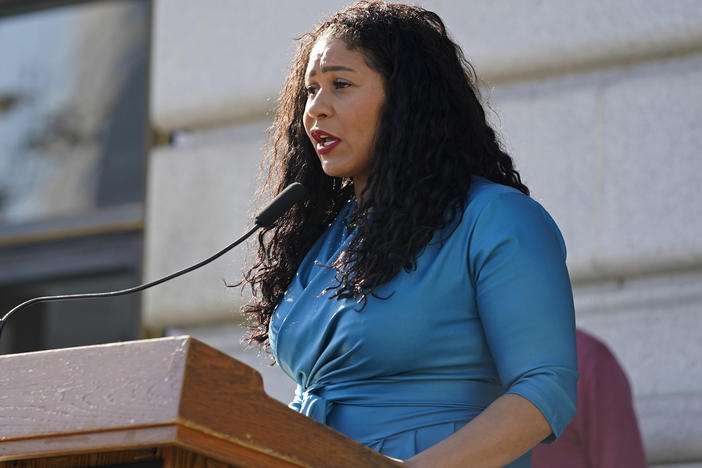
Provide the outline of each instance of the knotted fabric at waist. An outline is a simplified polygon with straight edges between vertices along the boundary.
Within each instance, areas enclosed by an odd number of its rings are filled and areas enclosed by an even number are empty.
[[[450,380],[407,380],[386,378],[377,380],[333,383],[311,385],[304,390],[299,384],[290,407],[359,441],[369,441],[432,424],[461,421],[466,422],[472,419],[493,401],[502,394],[502,388],[490,382]],[[368,421],[381,421],[380,425],[369,424]]]

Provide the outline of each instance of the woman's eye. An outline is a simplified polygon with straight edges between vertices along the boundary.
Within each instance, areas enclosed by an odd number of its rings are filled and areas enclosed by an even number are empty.
[[[306,86],[305,89],[306,94],[311,96],[312,95],[316,94],[317,90],[317,86],[313,85],[309,85],[311,86]]]
[[[337,80],[334,82],[335,88],[340,89],[345,88],[351,86],[351,84],[345,81],[341,80]]]

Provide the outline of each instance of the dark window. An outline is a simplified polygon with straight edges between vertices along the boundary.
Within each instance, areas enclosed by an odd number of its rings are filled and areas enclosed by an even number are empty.
[[[0,297],[1,315],[20,302],[35,296],[122,289],[139,283],[141,276],[145,160],[148,148],[148,81],[150,25],[150,3],[145,0],[111,0],[91,2],[0,2]],[[28,351],[139,338],[139,296],[112,299],[39,304],[19,312],[10,319],[0,341],[0,353]]]

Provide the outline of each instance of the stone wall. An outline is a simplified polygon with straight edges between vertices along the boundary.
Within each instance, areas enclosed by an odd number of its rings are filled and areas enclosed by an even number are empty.
[[[702,171],[700,119],[702,111],[702,3],[693,0],[669,2],[596,0],[585,2],[495,0],[491,2],[435,1],[419,2],[439,13],[478,71],[491,108],[491,118],[537,200],[546,206],[562,229],[567,242],[579,325],[604,339],[623,364],[631,381],[650,464],[686,463],[685,467],[702,466],[702,363],[702,236],[702,192],[696,176]],[[196,5],[185,0],[156,1],[154,7],[151,108],[152,124],[162,132],[173,134],[173,144],[154,148],[149,160],[146,280],[189,265],[217,251],[247,229],[264,133],[297,38],[325,15],[346,4],[339,1],[278,2],[212,1]],[[223,285],[238,280],[245,256],[241,250],[200,271],[147,293],[144,300],[144,324],[153,330],[186,330],[265,370],[267,390],[283,399],[291,387],[265,357],[245,352],[238,342],[243,332],[235,326],[237,306],[244,300],[238,291]]]

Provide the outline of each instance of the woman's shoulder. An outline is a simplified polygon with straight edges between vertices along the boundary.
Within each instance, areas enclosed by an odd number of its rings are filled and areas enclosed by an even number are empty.
[[[482,241],[499,243],[506,238],[530,236],[544,236],[554,239],[565,253],[565,246],[559,228],[553,219],[543,206],[531,197],[512,187],[499,184],[478,176],[473,176],[463,216],[463,223],[466,223],[472,235],[479,234]]]
[[[471,185],[468,193],[467,206],[473,205],[472,209],[483,207],[494,202],[498,199],[505,200],[506,203],[529,203],[534,201],[531,198],[515,188],[497,183],[480,176],[472,176],[471,181]]]
[[[476,220],[481,216],[498,217],[505,217],[507,222],[517,222],[522,219],[534,216],[538,218],[545,217],[549,222],[553,222],[543,206],[529,196],[512,187],[493,182],[480,176],[473,176],[470,187],[464,212],[464,216]]]

